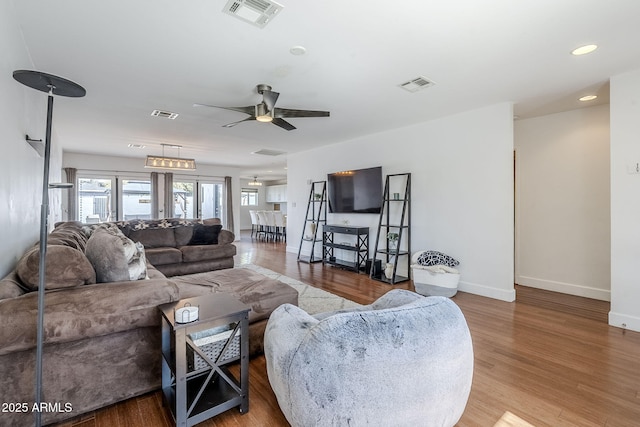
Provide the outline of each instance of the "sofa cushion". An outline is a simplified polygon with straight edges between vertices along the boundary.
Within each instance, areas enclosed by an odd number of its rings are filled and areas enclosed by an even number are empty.
[[[223,229],[224,230],[221,230],[218,236],[218,244],[220,245],[224,245],[228,244],[233,243],[235,239],[235,235],[232,231]]]
[[[183,246],[178,249],[182,252],[182,262],[194,262],[232,257],[236,254],[236,249],[234,245],[191,245],[189,246]]]
[[[60,230],[56,229],[48,236],[48,244],[61,244],[72,247],[81,251],[84,252],[86,245],[87,240],[83,233],[80,231],[77,232],[73,230],[65,229]]]
[[[155,266],[167,264],[181,263],[183,258],[182,252],[178,248],[164,247],[159,248],[155,248],[145,249],[145,254],[148,261]]]
[[[298,305],[298,292],[290,286],[284,283],[248,269],[242,268],[232,268],[220,270],[173,277],[172,279],[179,289],[181,299],[204,295],[211,293],[224,292],[235,296],[244,303],[250,306],[249,319],[251,323],[268,318],[274,309],[285,303]]]
[[[222,228],[222,225],[210,225],[196,224],[193,228],[193,234],[191,239],[188,244],[191,245],[218,245],[218,236]]]
[[[59,245],[47,245],[46,266],[45,289],[49,290],[95,283],[96,281],[96,275],[93,267],[85,255],[79,250],[69,246]],[[35,246],[26,252],[17,264],[16,271],[19,278],[23,285],[28,289],[34,291],[38,289],[39,274],[39,246]]]
[[[161,321],[156,306],[179,299],[176,285],[165,277],[152,280],[140,280],[133,287],[130,281],[98,284],[93,286],[82,286],[58,292],[47,292],[44,316],[44,344],[75,341],[150,326],[159,327]],[[4,322],[0,331],[0,355],[36,347],[36,326],[38,306],[38,293],[29,293],[16,298],[0,300],[0,317]],[[124,355],[121,361],[114,361],[115,365],[129,359]]]
[[[176,247],[176,242],[173,228],[147,228],[149,229],[133,230],[128,235],[131,240],[142,243],[146,249],[162,247]]]
[[[24,294],[25,290],[18,277],[14,269],[8,276],[0,280],[0,300],[10,298],[14,298]]]
[[[185,246],[183,245],[188,245],[193,235],[194,230],[194,226],[185,225],[187,226],[181,226],[174,228],[174,232],[176,243],[176,247]]]

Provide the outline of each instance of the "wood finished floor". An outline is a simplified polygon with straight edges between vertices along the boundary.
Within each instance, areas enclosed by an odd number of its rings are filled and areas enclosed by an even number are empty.
[[[472,391],[464,414],[457,426],[493,426],[507,410],[535,426],[579,426],[636,427],[640,425],[640,334],[608,326],[606,322],[608,303],[527,288],[517,287],[518,302],[509,303],[460,292],[453,299],[461,308],[468,322],[474,344],[475,364]],[[253,241],[243,233],[235,263],[254,263],[358,302],[368,304],[392,288],[387,284],[371,281],[368,277],[317,264],[310,265],[297,262],[295,254],[285,252],[283,243]],[[63,427],[157,427],[172,426],[171,418],[163,407],[160,392],[154,392],[94,412],[59,425]],[[260,356],[250,360],[250,411],[244,415],[233,409],[198,425],[204,427],[273,426],[287,426],[268,383],[264,358]],[[412,289],[409,282],[394,287]]]

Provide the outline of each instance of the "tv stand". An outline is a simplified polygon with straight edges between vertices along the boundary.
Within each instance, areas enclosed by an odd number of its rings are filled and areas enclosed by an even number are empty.
[[[330,225],[323,225],[323,256],[322,260],[323,264],[327,264],[358,272],[366,272],[366,264],[369,253],[369,227]],[[354,261],[345,260],[336,258],[334,254],[334,249],[339,249],[346,251],[354,252]],[[341,234],[355,236],[355,244],[340,243],[335,241],[335,236]]]

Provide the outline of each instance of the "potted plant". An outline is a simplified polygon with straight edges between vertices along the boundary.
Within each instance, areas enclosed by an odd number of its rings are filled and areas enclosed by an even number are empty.
[[[387,235],[387,239],[389,242],[390,250],[391,252],[395,252],[398,239],[399,239],[399,234],[395,232],[388,232]]]
[[[317,201],[321,200],[322,196],[320,193],[314,193],[314,199]]]

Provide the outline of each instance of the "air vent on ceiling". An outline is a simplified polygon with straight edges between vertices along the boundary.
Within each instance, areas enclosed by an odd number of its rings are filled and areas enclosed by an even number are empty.
[[[410,92],[416,92],[423,89],[433,86],[435,83],[422,76],[418,77],[404,83],[400,84],[400,87]]]
[[[172,119],[172,120],[177,118],[179,114],[171,112],[159,110],[153,110],[150,116],[154,116],[163,118]]]
[[[262,149],[251,153],[254,154],[264,155],[271,156],[276,156],[284,154],[286,154],[286,152],[274,150],[266,149]]]
[[[275,16],[284,7],[272,0],[229,0],[225,6],[223,12],[248,22],[260,28],[264,28]]]

